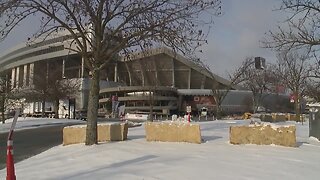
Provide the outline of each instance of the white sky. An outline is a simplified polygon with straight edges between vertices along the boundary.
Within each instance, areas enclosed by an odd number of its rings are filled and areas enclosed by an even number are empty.
[[[308,138],[308,122],[303,125],[293,122],[286,122],[285,124],[296,125],[297,129],[296,135],[299,147],[294,148],[290,147],[257,145],[231,145],[228,141],[229,126],[248,124],[249,121],[239,120],[216,120],[218,121],[200,122],[202,138],[205,141],[201,144],[158,142],[147,142],[145,139],[144,126],[129,129],[127,141],[119,142],[100,143],[99,145],[87,146],[80,144],[64,146],[60,145],[50,149],[42,153],[21,162],[15,164],[15,168],[17,179],[32,180],[38,179],[67,180],[86,180],[90,179],[101,180],[109,179],[122,180],[152,180],[159,179],[192,180],[197,179],[210,180],[214,179],[225,180],[247,180],[251,179],[268,180],[288,180],[299,179],[318,180],[320,175],[320,142],[314,138]],[[51,122],[65,122],[70,120],[64,120],[42,119],[21,121],[21,117],[17,124],[18,128],[22,127],[27,124],[29,125],[42,123],[47,124]],[[5,179],[6,173],[6,169],[0,170],[0,179]],[[9,121],[5,126],[11,125]],[[1,123],[0,130],[4,127]]]
[[[264,37],[266,32],[275,28],[278,22],[283,22],[285,15],[277,11],[272,11],[279,6],[280,0],[223,0],[223,16],[215,19],[215,23],[208,39],[209,44],[202,48],[203,52],[198,55],[211,69],[216,74],[226,77],[228,73],[232,72],[235,68],[239,66],[246,57],[257,56],[265,57],[267,61],[275,62],[275,58],[274,53],[267,49],[259,48],[262,46],[259,42]],[[37,28],[37,22],[33,20],[29,20],[23,24],[16,30],[4,41],[0,45],[0,54],[5,50],[27,40]]]
[[[260,56],[265,58],[269,62],[276,62],[275,53],[268,49],[262,48],[261,40],[266,37],[265,33],[276,28],[279,23],[283,22],[287,16],[283,13],[279,11],[274,10],[279,7],[281,0],[223,0],[223,7],[224,15],[216,19],[213,29],[210,34],[208,45],[204,49],[204,53],[200,56],[203,61],[210,66],[211,70],[215,73],[222,76],[227,77],[226,75],[239,67],[246,57],[251,57]]]

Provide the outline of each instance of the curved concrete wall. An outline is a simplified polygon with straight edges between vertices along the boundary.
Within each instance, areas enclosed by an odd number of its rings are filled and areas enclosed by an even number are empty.
[[[22,65],[39,61],[47,59],[52,59],[57,57],[68,56],[77,53],[66,49],[66,47],[70,48],[75,48],[74,44],[70,46],[72,40],[71,37],[65,34],[61,34],[60,36],[56,36],[51,38],[40,42],[36,42],[30,45],[26,45],[26,43],[23,43],[1,54],[0,59],[0,71],[8,70],[8,69]]]

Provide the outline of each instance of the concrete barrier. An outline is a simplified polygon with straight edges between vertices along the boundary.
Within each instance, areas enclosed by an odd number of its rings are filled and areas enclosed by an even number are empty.
[[[288,121],[292,121],[301,122],[301,121],[305,122],[305,119],[303,115],[300,115],[300,119],[296,114],[292,114],[288,113],[287,115],[287,119]]]
[[[146,140],[149,141],[153,141],[174,142],[185,142],[201,144],[201,137],[200,126],[199,124],[195,124],[180,122],[147,122],[146,124],[145,122]]]
[[[272,113],[272,117],[273,121],[271,122],[283,122],[287,120],[287,115],[286,114],[282,114]]]
[[[230,129],[229,133],[230,141],[231,144],[249,144],[268,145],[272,144],[291,147],[296,147],[296,127],[294,126],[284,126],[280,127],[273,125],[251,125],[247,126],[231,126]]]
[[[272,115],[268,114],[261,114],[260,119],[262,120],[260,121],[269,122],[273,122],[273,118]]]
[[[262,114],[260,117],[261,121],[268,122],[283,122],[288,120],[288,114],[284,114],[272,113],[271,115],[269,114]]]
[[[98,138],[98,142],[115,141],[122,141],[127,139],[128,127],[129,126],[125,123],[116,123],[112,124],[98,124],[97,131]],[[68,126],[63,128],[63,145],[75,144],[80,143],[84,143],[86,138],[86,125],[76,125],[74,126]]]

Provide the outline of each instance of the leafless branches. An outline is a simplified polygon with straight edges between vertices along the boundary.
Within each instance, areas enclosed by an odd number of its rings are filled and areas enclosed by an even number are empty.
[[[267,36],[263,41],[264,47],[271,48],[277,50],[277,51],[282,50],[289,51],[287,50],[307,49],[309,52],[318,50],[317,46],[320,45],[320,1],[300,0],[283,0],[281,6],[279,10],[286,12],[290,15],[284,23],[288,26],[278,26],[278,31],[268,31]]]
[[[101,68],[107,64],[109,59],[119,52],[125,55],[125,52],[131,52],[140,49],[148,48],[160,44],[171,47],[184,53],[189,53],[206,41],[207,29],[206,25],[212,24],[212,18],[199,18],[199,17],[208,15],[219,15],[221,6],[221,2],[217,0],[174,1],[168,0],[152,0],[148,1],[140,0],[137,1],[125,0],[118,1],[114,0],[98,0],[94,1],[80,0],[53,0],[49,1],[39,0],[5,0],[0,3],[0,14],[4,22],[0,28],[1,39],[5,38],[20,22],[33,15],[38,16],[41,22],[39,30],[31,40],[37,38],[54,34],[60,31],[66,31],[72,35],[77,45],[76,51],[83,55],[89,51],[95,52],[95,57],[89,58],[90,64],[94,64]]]
[[[41,24],[39,30],[32,39],[64,32],[71,35],[73,37],[75,45],[73,50],[78,52],[82,56],[92,75],[91,79],[90,96],[88,107],[87,139],[86,144],[91,145],[97,143],[96,132],[97,123],[96,121],[97,115],[99,88],[99,72],[111,61],[120,54],[126,56],[127,53],[162,45],[170,47],[177,51],[180,51],[186,54],[191,53],[198,47],[206,42],[206,36],[209,29],[213,22],[212,18],[220,14],[221,6],[221,0],[195,0],[191,1],[187,0],[182,1],[168,0],[4,0],[0,2],[0,15],[2,22],[0,26],[0,35],[3,40],[19,23],[30,16],[34,15],[40,18]]]
[[[309,53],[301,54],[296,53],[298,52],[283,52],[278,55],[278,60],[274,73],[285,86],[291,90],[295,98],[294,99],[295,107],[295,111],[298,116],[300,116],[301,110],[302,97],[306,95],[307,84],[308,84],[310,76],[311,68],[309,61],[308,62],[309,57]]]

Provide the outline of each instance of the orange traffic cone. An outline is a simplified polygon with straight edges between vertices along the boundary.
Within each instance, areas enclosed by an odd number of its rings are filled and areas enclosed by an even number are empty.
[[[13,142],[12,140],[8,140],[7,145],[7,157],[6,161],[7,169],[7,173],[6,180],[16,180],[14,164],[13,153]]]

